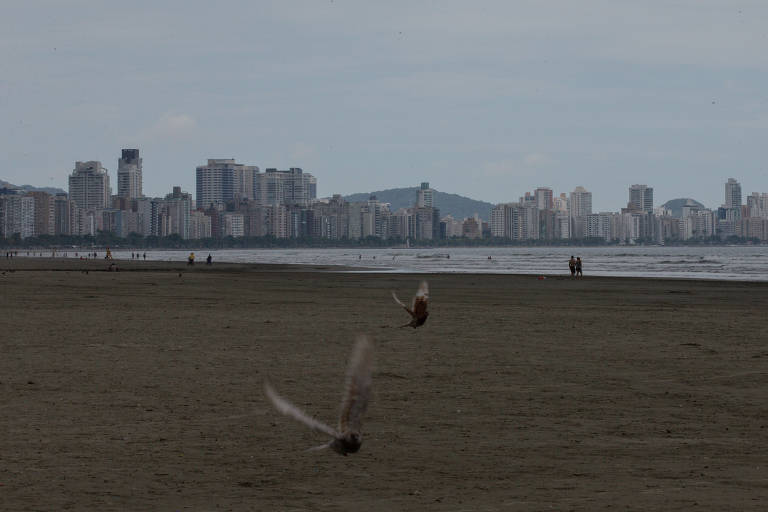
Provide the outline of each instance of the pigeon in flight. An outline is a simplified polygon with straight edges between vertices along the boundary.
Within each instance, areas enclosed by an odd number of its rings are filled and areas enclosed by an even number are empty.
[[[414,297],[410,308],[398,299],[394,291],[392,293],[394,300],[410,314],[412,318],[412,321],[399,327],[413,327],[414,329],[424,324],[429,314],[427,311],[428,300],[429,296],[428,285],[426,281],[421,281],[416,294]]]
[[[370,396],[371,389],[373,358],[373,346],[370,340],[364,336],[359,336],[354,346],[347,373],[346,387],[337,430],[313,418],[277,394],[269,383],[265,383],[265,393],[277,410],[284,415],[289,416],[318,432],[326,434],[332,438],[328,443],[309,449],[314,450],[329,448],[344,456],[358,451],[362,443],[362,417],[366,410]]]

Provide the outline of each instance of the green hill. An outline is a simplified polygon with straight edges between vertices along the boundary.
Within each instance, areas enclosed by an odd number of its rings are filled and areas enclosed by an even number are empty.
[[[36,187],[29,185],[25,185],[17,186],[3,180],[0,180],[0,188],[18,189],[22,190],[26,192],[37,191],[41,191],[46,192],[52,195],[59,193],[65,193],[67,192],[59,188],[49,187]]]
[[[667,208],[671,210],[673,217],[682,217],[682,207],[687,205],[694,206],[701,208],[706,208],[703,204],[697,201],[690,198],[676,198],[668,201],[662,205],[663,208]]]
[[[486,222],[489,218],[491,209],[494,205],[490,203],[473,199],[458,195],[438,191],[434,190],[433,197],[434,207],[439,208],[441,216],[450,215],[459,220],[472,216],[476,213]],[[367,201],[372,195],[382,202],[390,203],[392,212],[400,208],[412,207],[416,202],[418,187],[409,187],[383,190],[367,193],[356,193],[344,197],[345,201],[356,202]]]

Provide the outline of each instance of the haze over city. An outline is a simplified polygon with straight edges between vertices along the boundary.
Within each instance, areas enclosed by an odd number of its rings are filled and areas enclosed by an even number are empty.
[[[1,178],[14,183],[65,188],[75,161],[99,160],[114,174],[119,147],[142,147],[145,195],[164,196],[172,183],[194,191],[194,169],[210,158],[231,158],[262,167],[299,167],[321,178],[317,196],[370,191],[430,181],[442,190],[496,203],[514,200],[523,192],[543,185],[566,192],[581,184],[594,193],[594,211],[622,209],[628,184],[643,183],[655,187],[657,204],[676,197],[692,197],[713,208],[722,203],[722,182],[737,175],[746,191],[767,190],[765,143],[768,122],[767,5],[761,2],[657,2],[634,5],[600,2],[368,3],[335,0],[327,2],[229,2],[224,5],[199,2],[104,4],[96,2],[8,2],[0,22],[0,152]]]

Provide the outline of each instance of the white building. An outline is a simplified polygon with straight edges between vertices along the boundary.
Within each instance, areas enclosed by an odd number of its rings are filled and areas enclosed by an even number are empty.
[[[434,191],[429,186],[429,182],[421,182],[420,188],[417,192],[417,197],[416,206],[422,208],[430,208],[434,207],[434,199],[433,201]]]
[[[244,236],[244,217],[242,213],[227,213],[222,216],[222,220],[223,236],[241,237]]]
[[[207,216],[201,211],[190,211],[189,234],[189,238],[194,239],[212,238],[211,223],[211,218]]]
[[[316,197],[316,179],[311,175],[303,172],[302,168],[292,168],[282,171],[275,168],[267,168],[265,172],[255,175],[254,184],[254,198],[261,206],[290,205],[308,206]]]
[[[87,210],[104,209],[109,207],[111,192],[109,177],[106,169],[104,169],[99,161],[91,161],[83,162],[77,161],[73,173],[69,177],[69,198],[74,201],[81,208]]]
[[[0,236],[6,238],[10,238],[17,234],[23,239],[34,236],[35,214],[35,202],[33,197],[25,196],[17,194],[5,194],[0,196]]]
[[[570,199],[569,203],[570,209],[569,213],[571,220],[571,227],[570,238],[583,238],[586,233],[586,216],[592,213],[592,193],[587,191],[584,187],[578,185],[570,195]]]
[[[118,187],[118,196],[126,198],[135,199],[142,197],[142,159],[140,158],[138,149],[122,149],[121,157],[118,161],[118,169],[117,173]]]
[[[691,208],[686,212],[680,222],[681,224],[680,234],[682,240],[697,239],[705,239],[714,236],[715,232],[715,213],[709,209]]]

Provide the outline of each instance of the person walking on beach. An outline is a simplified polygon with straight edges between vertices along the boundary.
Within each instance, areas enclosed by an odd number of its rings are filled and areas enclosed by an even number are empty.
[[[191,252],[188,258],[188,265],[193,267],[195,258],[194,252]]]
[[[576,260],[572,254],[568,263],[570,272],[571,273],[571,277],[575,277],[576,269]]]
[[[212,257],[210,253],[208,254],[206,261],[206,265],[212,265]]]
[[[580,257],[577,257],[575,265],[576,277],[583,277],[582,270],[582,261]]]

